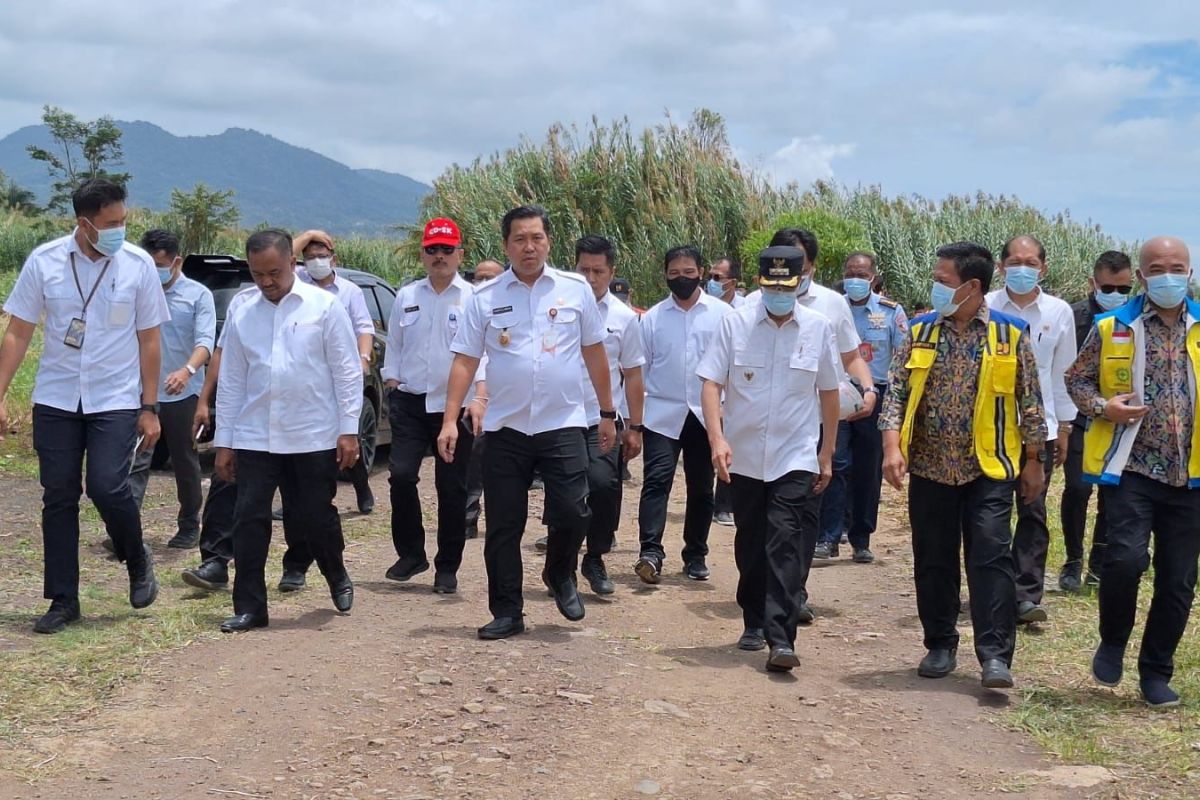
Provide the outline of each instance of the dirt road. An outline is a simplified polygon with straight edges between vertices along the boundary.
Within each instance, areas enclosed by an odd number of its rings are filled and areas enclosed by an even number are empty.
[[[762,654],[743,654],[733,646],[742,626],[734,597],[732,529],[713,526],[710,582],[691,583],[678,574],[680,505],[672,505],[667,579],[657,588],[644,587],[634,578],[636,486],[630,486],[617,551],[607,559],[619,589],[609,602],[586,593],[587,617],[580,625],[565,622],[539,586],[540,558],[532,551],[533,526],[525,542],[527,635],[500,642],[479,642],[473,633],[487,615],[480,540],[469,541],[458,596],[431,594],[432,572],[401,585],[382,579],[393,558],[385,511],[346,524],[373,530],[348,549],[348,565],[357,585],[352,615],[336,616],[320,579],[298,596],[273,596],[271,628],[244,635],[211,638],[152,660],[142,681],[123,689],[99,712],[23,744],[29,765],[53,757],[51,774],[31,785],[0,774],[0,797],[9,798],[489,798],[944,798],[980,797],[1077,798],[1105,790],[1061,787],[1041,773],[1052,766],[1026,738],[995,723],[1009,696],[980,689],[965,624],[961,668],[941,682],[918,679],[913,669],[922,654],[906,536],[892,511],[875,544],[877,564],[862,567],[846,560],[815,570],[810,584],[818,622],[801,630],[797,646],[803,665],[792,676],[767,675]],[[178,581],[178,567],[192,562],[162,551],[163,603],[187,603],[193,592]],[[8,481],[11,492],[34,492],[32,483]],[[152,491],[166,495],[167,479],[156,474]],[[339,496],[346,510],[354,493],[346,485]],[[377,494],[386,497],[386,478],[376,475]],[[165,515],[155,541],[166,540]]]

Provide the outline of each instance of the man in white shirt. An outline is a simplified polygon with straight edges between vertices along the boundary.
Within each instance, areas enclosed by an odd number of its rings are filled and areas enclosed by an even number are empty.
[[[297,278],[333,294],[347,311],[356,342],[361,367],[364,375],[369,373],[374,351],[375,324],[369,312],[362,288],[335,272],[338,265],[332,236],[320,230],[309,230],[297,236],[293,242],[293,254],[304,264],[296,269]],[[282,559],[283,571],[278,587],[281,592],[301,591],[306,584],[306,574],[314,559],[301,543],[296,540],[290,528],[285,524],[284,534],[287,547]],[[370,484],[367,469],[361,458],[347,471],[356,493],[356,503],[360,513],[369,514],[373,512],[375,500]],[[276,511],[273,518],[282,519],[281,513]]]
[[[271,502],[277,488],[283,500],[284,521],[315,559],[329,585],[335,608],[342,613],[351,610],[354,589],[342,559],[344,547],[340,518],[333,503],[338,470],[350,468],[359,455],[357,435],[362,399],[362,371],[347,313],[333,295],[297,279],[291,237],[284,231],[269,229],[253,233],[246,242],[247,262],[260,294],[246,301],[227,319],[217,395],[216,468],[221,479],[238,483],[233,545],[237,568],[233,591],[234,615],[221,625],[222,632],[246,631],[269,624],[264,571],[271,537]]]
[[[1068,303],[1043,291],[1038,285],[1047,272],[1045,247],[1033,236],[1017,236],[1003,246],[998,264],[1006,286],[988,293],[986,300],[989,308],[1023,319],[1029,326],[1029,334],[1036,358],[1046,417],[1048,436],[1044,450],[1038,456],[1045,469],[1045,482],[1039,495],[1030,502],[1017,502],[1017,521],[1011,546],[1016,564],[1017,618],[1020,623],[1045,622],[1048,616],[1042,605],[1045,571],[1049,542],[1046,506],[1046,497],[1054,467],[1063,464],[1068,454],[1070,431],[1077,412],[1066,389],[1065,374],[1077,355],[1073,310]]]
[[[810,496],[823,490],[831,478],[834,443],[828,436],[817,452],[821,428],[835,429],[838,415],[839,355],[835,352],[832,327],[824,317],[797,304],[794,296],[804,271],[804,251],[793,247],[770,247],[760,253],[759,270],[763,301],[724,317],[696,372],[703,381],[702,400],[718,478],[731,485],[735,519],[735,556],[739,572],[737,598],[746,627],[738,645],[743,650],[760,650],[769,644],[768,671],[789,671],[800,664],[794,650],[796,629],[804,602],[804,549],[815,535],[814,520],[804,511]]]
[[[43,489],[44,595],[52,605],[33,627],[37,633],[55,633],[80,618],[78,587],[79,500],[82,493],[85,455],[87,493],[104,520],[116,557],[126,563],[130,579],[130,603],[136,609],[153,604],[158,590],[149,549],[143,542],[140,514],[127,480],[135,449],[150,450],[160,435],[157,398],[160,363],[160,326],[170,318],[153,262],[145,252],[125,241],[126,195],[124,188],[99,178],[83,183],[71,196],[78,226],[73,233],[37,247],[29,256],[3,309],[11,316],[0,350],[0,437],[7,433],[7,412],[3,400],[40,320],[44,325],[44,344],[33,393],[33,437]]]
[[[721,318],[733,310],[728,304],[700,290],[702,254],[691,245],[672,248],[664,256],[664,271],[670,295],[647,311],[641,318],[642,340],[646,358],[645,375],[646,390],[642,488],[639,507],[640,556],[633,569],[645,584],[659,583],[665,555],[663,541],[669,499],[679,458],[682,451],[686,486],[686,501],[682,557],[684,572],[691,580],[708,580],[709,572],[706,561],[714,505],[712,456],[700,402],[701,381],[696,377],[696,368]]]
[[[451,349],[456,353],[448,382],[445,412],[437,445],[443,461],[455,460],[463,404],[482,357],[487,354],[489,402],[483,426],[489,437],[483,470],[489,506],[484,556],[493,621],[478,630],[480,639],[502,639],[524,631],[520,542],[528,516],[528,491],[536,468],[544,478],[550,535],[542,577],[563,616],[577,622],[585,612],[575,584],[575,563],[589,524],[585,396],[591,390],[600,399],[599,448],[605,453],[615,445],[615,418],[601,318],[592,292],[582,277],[547,266],[550,244],[548,215],[542,207],[526,205],[511,209],[501,221],[501,234],[512,269],[478,289],[471,299]],[[589,389],[582,378],[584,363],[593,386]]]
[[[481,428],[488,400],[481,367],[475,377],[473,397],[469,396],[460,426],[457,456],[453,461],[443,460],[436,452],[436,443],[446,405],[446,384],[454,354],[450,349],[474,290],[458,273],[464,255],[459,227],[450,219],[435,218],[426,224],[422,240],[421,261],[427,276],[401,288],[391,311],[383,376],[391,391],[388,396],[392,441],[389,460],[392,540],[399,559],[387,570],[386,578],[403,582],[429,569],[421,504],[417,488],[421,463],[431,447],[435,447],[435,482],[438,502],[434,592],[446,594],[457,592],[457,576],[465,543],[467,490],[466,477],[474,434]]]
[[[586,538],[586,548],[580,570],[595,593],[605,595],[616,591],[602,557],[610,551],[619,525],[622,500],[621,465],[640,454],[643,426],[641,422],[645,395],[642,367],[645,363],[637,315],[630,307],[612,295],[609,286],[615,271],[615,247],[606,237],[589,234],[576,242],[576,271],[586,279],[596,299],[604,327],[604,341],[614,408],[618,409],[620,437],[616,446],[605,452],[601,452],[598,439],[600,403],[593,392],[586,392],[589,504],[592,514]]]
[[[182,261],[178,236],[164,229],[152,229],[141,236],[140,245],[153,258],[171,318],[161,326],[161,366],[158,385],[162,439],[166,445],[175,479],[178,502],[177,531],[167,544],[170,548],[189,549],[198,544],[203,500],[201,467],[192,432],[199,391],[205,379],[205,367],[214,345],[216,319],[213,295],[205,286],[181,274]],[[148,484],[153,450],[137,454],[130,476],[131,491],[141,509]]]

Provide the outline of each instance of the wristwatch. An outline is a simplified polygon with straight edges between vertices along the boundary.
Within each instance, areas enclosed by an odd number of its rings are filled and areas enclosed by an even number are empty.
[[[617,416],[617,412],[615,410],[607,411],[601,410],[599,413],[601,419],[616,420]]]
[[[185,363],[184,368],[189,374],[193,376],[197,374],[197,369],[193,367],[189,364]]]
[[[143,403],[140,407],[139,412],[147,412],[158,415],[160,410],[160,405],[157,403],[150,403],[152,404]]]
[[[636,432],[641,433],[644,431],[644,424],[633,424],[631,423],[626,425],[627,430]]]
[[[1097,397],[1093,399],[1091,409],[1093,417],[1100,418],[1104,418],[1104,414],[1107,406],[1107,400],[1102,397]]]
[[[1040,463],[1045,463],[1048,459],[1048,454],[1046,448],[1042,448],[1037,451],[1036,460]]]

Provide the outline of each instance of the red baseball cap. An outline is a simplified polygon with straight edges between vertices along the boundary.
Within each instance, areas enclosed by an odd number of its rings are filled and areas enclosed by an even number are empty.
[[[448,245],[456,247],[461,246],[461,235],[458,227],[453,220],[446,218],[433,218],[425,225],[421,247],[436,245]]]

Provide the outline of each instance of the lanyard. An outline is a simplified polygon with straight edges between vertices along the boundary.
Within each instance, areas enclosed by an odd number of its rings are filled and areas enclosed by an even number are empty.
[[[111,259],[107,259],[104,264],[99,275],[85,299],[82,289],[75,261],[74,253],[72,251],[69,255],[74,280],[81,300],[83,300],[83,305],[81,313],[81,318],[85,318],[87,309],[104,277],[111,262]]]

